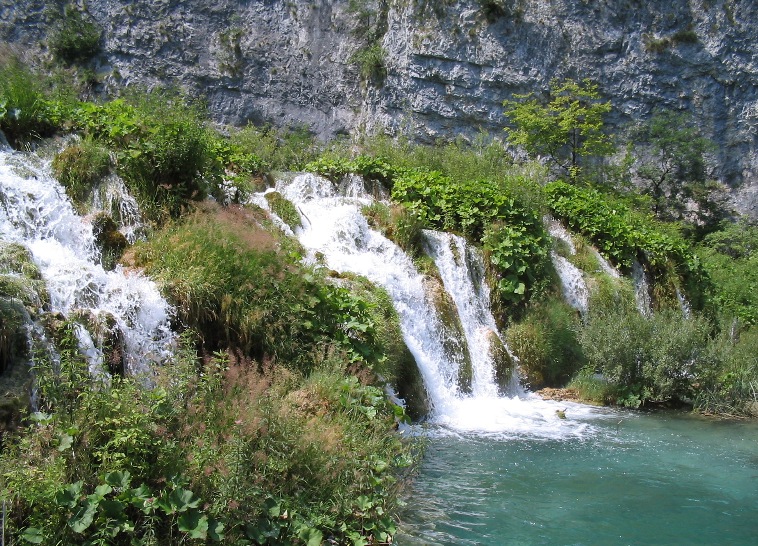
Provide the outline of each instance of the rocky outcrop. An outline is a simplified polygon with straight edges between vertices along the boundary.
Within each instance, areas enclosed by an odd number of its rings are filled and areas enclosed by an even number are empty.
[[[474,135],[481,130],[499,134],[503,126],[502,101],[517,93],[545,90],[552,77],[592,78],[615,104],[610,123],[625,127],[663,108],[690,110],[719,146],[713,161],[721,178],[743,195],[742,209],[758,213],[758,29],[758,4],[751,0],[471,0],[433,2],[429,0],[263,0],[255,1],[207,0],[131,2],[124,0],[89,0],[87,10],[103,29],[103,53],[98,59],[100,76],[107,87],[136,85],[177,85],[205,97],[216,119],[221,123],[269,122],[278,125],[304,125],[324,137],[365,130],[408,134],[419,141]],[[0,0],[0,39],[45,55],[46,40],[59,12],[46,0]],[[355,60],[373,44],[386,52],[373,76],[370,68]]]

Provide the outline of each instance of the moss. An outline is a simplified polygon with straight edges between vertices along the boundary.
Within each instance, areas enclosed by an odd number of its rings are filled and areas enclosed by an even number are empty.
[[[103,177],[107,175],[110,168],[110,159],[108,151],[88,139],[81,143],[70,146],[55,156],[52,164],[53,172],[79,210],[83,210],[83,203],[94,187]]]
[[[112,270],[121,258],[128,245],[128,241],[124,235],[118,231],[118,226],[110,215],[106,213],[98,213],[94,218],[92,223],[96,244],[100,250],[101,254],[101,263],[106,270]]]
[[[435,308],[441,321],[443,350],[458,366],[458,374],[457,381],[460,391],[464,393],[471,393],[473,373],[471,360],[466,341],[465,333],[459,318],[455,304],[450,295],[445,291],[442,281],[437,278],[427,276],[424,281],[427,296],[431,301]]]
[[[300,215],[295,205],[279,193],[280,192],[266,192],[265,197],[272,211],[286,224],[294,231],[294,230],[302,225]]]
[[[371,305],[371,315],[376,327],[377,344],[383,349],[386,359],[374,367],[377,373],[394,387],[398,394],[405,402],[406,411],[411,419],[418,421],[428,414],[430,407],[428,395],[420,372],[414,357],[404,341],[400,325],[400,319],[386,290],[375,285],[365,278],[351,275],[342,275],[350,282],[350,289]]]
[[[511,381],[516,364],[509,353],[506,347],[498,335],[492,331],[488,331],[487,337],[490,347],[490,353],[494,362],[495,372],[495,378],[501,393],[506,394]]]

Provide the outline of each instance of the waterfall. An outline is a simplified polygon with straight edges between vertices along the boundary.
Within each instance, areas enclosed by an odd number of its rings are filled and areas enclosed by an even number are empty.
[[[506,352],[507,348],[500,337],[495,320],[490,310],[490,296],[489,289],[484,279],[484,264],[479,253],[469,246],[463,238],[456,235],[426,230],[425,234],[429,255],[433,258],[442,278],[445,288],[454,300],[460,320],[464,330],[473,373],[472,395],[477,396],[494,396],[501,390],[514,394],[520,393],[517,379],[511,367],[507,367],[506,377],[498,378],[498,368],[495,353],[498,342]],[[506,356],[510,356],[509,350]]]
[[[510,436],[526,434],[547,437],[581,435],[588,425],[559,417],[555,409],[572,406],[567,415],[586,416],[589,411],[584,406],[544,401],[512,384],[498,385],[496,365],[493,361],[493,347],[501,341],[489,308],[489,295],[484,282],[482,259],[457,236],[429,231],[425,233],[429,252],[435,260],[447,294],[454,303],[466,340],[456,344],[446,343],[449,332],[427,288],[428,281],[402,249],[368,225],[360,209],[384,195],[379,187],[368,187],[359,177],[349,177],[339,185],[312,174],[281,177],[269,191],[277,191],[296,206],[301,216],[301,226],[295,229],[295,235],[307,252],[306,261],[314,264],[323,263],[332,270],[362,275],[388,292],[398,313],[403,337],[419,368],[432,404],[429,420],[446,430],[479,432]],[[460,365],[470,359],[473,372],[471,391],[463,390],[459,382]],[[270,211],[264,192],[251,197],[252,202]],[[469,353],[465,355],[455,353],[450,347]]]
[[[582,271],[571,263],[568,259],[551,250],[551,258],[560,279],[564,300],[584,316],[588,313],[589,293]],[[561,224],[549,217],[546,221],[549,233],[553,239],[560,241],[567,246],[570,255],[576,255],[576,248],[570,235]]]
[[[631,271],[634,288],[636,305],[639,312],[644,316],[648,317],[652,315],[652,305],[647,277],[643,267],[636,259],[632,265],[632,271]]]
[[[100,256],[89,222],[76,213],[63,188],[51,174],[49,162],[31,153],[15,152],[5,147],[0,149],[0,241],[19,243],[29,249],[50,294],[50,312],[70,317],[74,313],[99,317],[111,317],[122,336],[125,352],[125,368],[134,373],[150,371],[152,365],[169,357],[174,337],[170,327],[171,308],[159,293],[154,283],[139,273],[118,267],[113,271],[105,271],[100,263]],[[85,348],[89,342],[80,334],[80,343]],[[96,355],[89,349],[88,358]]]

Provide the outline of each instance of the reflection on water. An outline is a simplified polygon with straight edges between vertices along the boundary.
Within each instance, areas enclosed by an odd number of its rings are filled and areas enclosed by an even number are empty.
[[[599,410],[593,415],[584,415],[583,432],[574,436],[467,434],[452,434],[441,428],[429,429],[429,447],[402,516],[401,532],[395,542],[400,545],[452,545],[553,544],[592,545],[621,544],[757,544],[758,536],[758,423],[712,421],[674,413],[648,414]]]

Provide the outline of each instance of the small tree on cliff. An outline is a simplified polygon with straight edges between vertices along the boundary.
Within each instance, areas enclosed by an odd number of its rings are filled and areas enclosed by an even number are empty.
[[[652,213],[664,220],[684,220],[693,236],[700,237],[713,230],[728,214],[724,188],[710,177],[706,167],[706,155],[714,150],[715,144],[703,136],[687,114],[666,111],[657,113],[641,129],[638,136],[647,153],[640,158],[637,173],[644,189],[652,198]]]
[[[601,102],[597,85],[586,79],[579,83],[569,79],[564,81],[552,80],[547,100],[541,100],[532,93],[514,96],[517,100],[504,100],[505,113],[511,124],[508,136],[509,144],[523,148],[531,157],[548,159],[574,179],[579,175],[582,158],[607,156],[615,151],[609,136],[603,131],[603,116],[611,110],[610,102]]]

